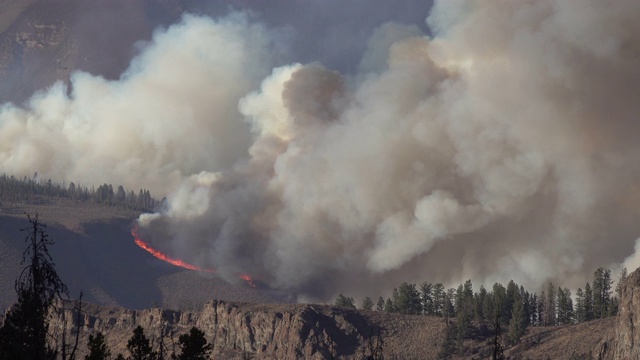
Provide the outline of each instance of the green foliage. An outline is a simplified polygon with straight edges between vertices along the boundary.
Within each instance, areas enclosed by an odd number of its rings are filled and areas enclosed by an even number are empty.
[[[613,281],[611,278],[611,271],[600,267],[594,272],[593,285],[593,312],[594,318],[603,318],[609,316],[609,308],[611,300],[611,286]]]
[[[420,286],[420,295],[422,307],[422,313],[426,315],[431,315],[431,316],[435,315],[434,308],[434,304],[432,292],[433,286],[431,283],[425,282]]]
[[[586,321],[585,300],[585,296],[583,291],[580,287],[576,291],[576,299],[575,308],[574,314],[576,322],[580,323]]]
[[[19,301],[7,313],[3,325],[0,329],[0,358],[17,360],[24,359],[32,360],[53,359],[57,356],[56,350],[51,348],[47,341],[49,326],[48,312],[52,307],[56,298],[60,299],[67,291],[66,287],[57,274],[54,263],[49,253],[48,247],[55,244],[44,230],[45,225],[40,224],[37,213],[34,218],[28,217],[31,227],[21,230],[29,233],[25,240],[28,244],[27,248],[23,254],[22,265],[25,266],[20,276],[16,281],[15,286]]]
[[[384,312],[390,313],[394,312],[394,307],[393,302],[391,298],[388,298],[385,303],[384,308]]]
[[[374,304],[371,298],[367,296],[367,297],[364,298],[362,302],[362,309],[365,310],[369,311],[373,309]]]
[[[557,293],[557,321],[558,325],[563,325],[572,324],[574,321],[574,311],[573,302],[570,290],[567,288],[563,289],[559,287]]]
[[[520,342],[520,338],[524,335],[526,328],[525,316],[523,300],[521,297],[519,290],[518,292],[514,293],[514,301],[513,301],[511,318],[509,324],[508,336],[511,343],[515,344]]]
[[[585,321],[589,321],[594,319],[593,302],[593,291],[588,281],[585,286],[584,311]]]
[[[422,309],[420,294],[417,290],[415,284],[409,284],[405,282],[401,284],[393,303],[394,311],[404,314],[420,314]]]
[[[438,359],[451,359],[455,353],[457,349],[456,345],[456,341],[458,337],[455,326],[450,326],[447,320],[447,326],[444,339],[440,346],[438,354]]]
[[[356,309],[355,302],[353,298],[344,296],[343,294],[339,294],[336,299],[334,305],[334,306],[338,307],[342,307]]]
[[[20,179],[13,176],[0,175],[0,200],[5,201],[11,204],[20,203],[36,203],[41,201],[45,198],[62,199],[72,200],[78,202],[88,202],[106,205],[107,206],[115,206],[145,210],[150,210],[155,208],[159,202],[151,196],[149,190],[141,189],[137,195],[131,189],[128,193],[120,184],[115,192],[111,184],[105,184],[101,185],[97,188],[78,185],[72,182],[68,186],[51,180],[38,179],[37,172],[32,178],[24,177]]]
[[[127,344],[127,348],[131,355],[129,359],[132,360],[154,360],[155,354],[152,350],[149,339],[147,339],[144,333],[144,329],[140,326],[137,326],[133,332],[133,336],[128,340]]]
[[[190,330],[189,334],[184,334],[179,337],[179,344],[181,351],[180,355],[173,358],[179,360],[205,360],[209,358],[213,348],[212,344],[208,344],[203,331],[193,326]]]
[[[377,302],[376,306],[376,310],[380,312],[384,311],[385,306],[385,302],[383,297],[380,296]]]
[[[460,285],[457,290],[455,303],[456,311],[456,334],[458,343],[461,343],[468,335],[472,327],[472,323],[474,311],[473,300],[473,293],[471,280],[467,280],[464,285]]]
[[[84,360],[106,360],[111,358],[111,354],[105,342],[104,335],[99,331],[94,338],[93,334],[89,336],[88,347],[89,354],[85,356]]]

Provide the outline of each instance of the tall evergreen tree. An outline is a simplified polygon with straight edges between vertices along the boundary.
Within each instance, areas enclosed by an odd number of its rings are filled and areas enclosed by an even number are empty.
[[[556,324],[556,292],[554,286],[551,281],[547,286],[546,292],[546,296],[544,310],[544,326],[552,326]]]
[[[338,307],[342,307],[355,309],[356,308],[354,299],[351,297],[344,296],[344,295],[340,293],[336,298],[335,303],[334,301],[334,306]]]
[[[385,307],[385,303],[384,298],[380,296],[377,302],[376,306],[376,310],[380,312],[384,311]]]
[[[133,332],[133,336],[129,340],[127,344],[127,348],[131,355],[129,360],[154,360],[155,355],[150,344],[150,340],[144,335],[144,330],[141,326],[137,326]]]
[[[440,283],[438,283],[433,286],[432,293],[434,311],[434,315],[442,317],[445,315],[444,312],[446,300],[446,293],[444,285]]]
[[[420,287],[420,294],[422,306],[422,312],[423,314],[432,316],[435,315],[434,307],[434,303],[432,293],[433,285],[425,281]]]
[[[603,318],[609,316],[609,309],[611,298],[611,288],[612,282],[610,270],[600,267],[594,272],[593,285],[593,313],[595,318]]]
[[[520,292],[515,292],[513,300],[513,307],[511,317],[509,324],[509,328],[508,335],[510,342],[513,344],[519,343],[521,338],[524,334],[526,327],[523,299],[521,297]]]
[[[586,321],[585,302],[585,296],[583,291],[580,287],[576,291],[575,315],[575,317],[576,323],[580,323]]]
[[[44,230],[46,226],[40,223],[37,213],[34,218],[27,216],[30,223],[29,228],[23,229],[28,234],[25,240],[28,245],[23,254],[22,265],[25,266],[20,276],[15,283],[15,287],[18,297],[18,301],[7,313],[0,331],[0,358],[16,360],[37,360],[54,359],[57,355],[55,350],[49,346],[47,341],[49,326],[48,312],[54,304],[54,299],[61,299],[63,294],[67,295],[67,288],[58,276],[55,269],[55,265],[49,253],[49,246],[55,244]]]
[[[485,302],[488,295],[486,289],[481,285],[478,293],[474,294],[474,316],[476,320],[482,323],[486,320],[485,314]]]
[[[511,309],[507,309],[507,295],[506,290],[503,285],[499,283],[495,283],[493,287],[493,298],[494,306],[493,304],[494,312],[491,317],[495,319],[495,316],[500,316],[500,324],[508,324],[507,319],[510,319],[511,314],[510,313]]]
[[[367,297],[364,298],[362,302],[362,309],[365,310],[369,311],[373,309],[374,304],[371,298],[367,296]]]
[[[588,281],[585,286],[584,299],[584,311],[585,321],[589,321],[594,319],[594,308],[593,291]]]
[[[208,360],[213,348],[212,344],[208,344],[203,331],[193,326],[188,334],[184,334],[179,337],[179,344],[181,351],[180,355],[177,356],[176,360]]]
[[[111,353],[107,346],[104,336],[101,332],[98,332],[95,337],[92,335],[89,336],[88,347],[89,354],[85,356],[84,360],[107,360],[111,358]]]
[[[400,285],[394,304],[394,310],[401,313],[406,314],[420,314],[422,310],[422,306],[420,298],[420,294],[417,290],[415,284],[409,284],[405,282]]]

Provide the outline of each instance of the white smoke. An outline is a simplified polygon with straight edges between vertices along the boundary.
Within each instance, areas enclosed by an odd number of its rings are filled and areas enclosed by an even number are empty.
[[[0,164],[11,173],[33,169],[67,178],[122,179],[154,189],[172,189],[166,211],[139,218],[144,237],[175,255],[217,270],[228,280],[246,272],[274,288],[320,297],[345,289],[356,296],[379,294],[403,281],[458,282],[471,277],[477,284],[512,279],[527,286],[562,277],[565,286],[581,285],[594,268],[623,260],[640,232],[639,141],[640,49],[640,3],[632,1],[604,2],[597,1],[567,2],[549,0],[532,2],[437,2],[428,20],[434,38],[419,35],[417,28],[388,23],[372,35],[358,74],[341,75],[317,63],[279,66],[259,84],[269,70],[271,47],[278,39],[270,32],[238,15],[218,22],[190,17],[156,38],[119,82],[108,82],[81,74],[75,77],[70,98],[60,86],[33,99],[28,110],[5,106],[0,116]]]
[[[257,85],[269,71],[274,45],[268,30],[261,26],[251,24],[244,15],[234,15],[217,22],[206,18],[186,16],[181,23],[157,33],[118,81],[109,81],[79,71],[72,76],[69,95],[65,85],[60,83],[34,96],[25,109],[8,104],[0,109],[0,167],[5,173],[23,175],[38,171],[41,177],[70,181],[82,181],[86,184],[116,183],[135,189],[145,187],[158,194],[168,192],[185,177],[203,170],[214,171],[226,169],[245,156],[250,143],[248,128],[237,111],[237,101]]]

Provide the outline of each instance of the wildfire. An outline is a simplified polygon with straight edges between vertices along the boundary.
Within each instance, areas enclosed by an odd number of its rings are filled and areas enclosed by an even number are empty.
[[[140,238],[138,234],[138,229],[136,225],[131,231],[131,233],[134,238],[137,245],[151,254],[155,257],[170,264],[191,270],[209,272],[214,272],[214,269],[207,269],[203,268],[187,263],[182,260],[173,258],[153,248],[147,243]]]
[[[141,239],[138,233],[138,229],[137,225],[132,228],[131,233],[134,238],[134,240],[137,245],[151,254],[155,257],[161,260],[169,263],[176,266],[191,270],[207,272],[215,272],[215,269],[204,268],[200,267],[187,263],[180,259],[176,259],[171,257],[152,247],[147,243]],[[239,275],[239,277],[247,282],[251,286],[255,288],[256,286],[253,281],[250,275],[246,274]]]

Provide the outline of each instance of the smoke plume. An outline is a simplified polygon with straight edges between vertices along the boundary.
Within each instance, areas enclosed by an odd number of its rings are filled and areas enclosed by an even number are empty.
[[[74,76],[70,96],[61,85],[34,96],[26,110],[5,104],[0,114],[0,167],[13,174],[35,169],[59,178],[102,182],[106,179],[169,193],[166,210],[139,217],[141,236],[165,250],[199,266],[216,268],[222,277],[232,280],[245,272],[272,288],[321,299],[342,290],[358,296],[383,294],[401,281],[459,282],[471,277],[477,284],[513,280],[531,287],[548,280],[560,280],[567,286],[581,285],[596,267],[624,261],[640,232],[640,120],[640,30],[638,1],[582,1],[476,2],[441,1],[435,4],[427,21],[433,35],[422,35],[419,27],[390,23],[373,31],[356,73],[341,74],[318,63],[276,65],[279,35],[239,14],[217,21],[192,16],[156,36],[119,81],[107,81],[80,73]]]

